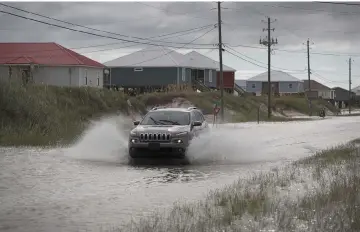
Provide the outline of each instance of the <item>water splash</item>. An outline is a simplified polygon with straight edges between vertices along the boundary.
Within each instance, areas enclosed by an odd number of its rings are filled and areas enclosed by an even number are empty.
[[[193,140],[188,151],[188,159],[191,165],[232,164],[240,164],[286,160],[299,158],[312,153],[314,149],[324,148],[334,141],[338,141],[348,139],[346,136],[339,140],[339,136],[345,132],[338,130],[338,133],[329,135],[313,140],[313,136],[322,135],[332,128],[339,126],[343,127],[343,120],[340,119],[336,120],[327,120],[319,122],[265,123],[261,124],[247,123],[222,125],[216,128],[211,128],[211,132]],[[127,148],[127,137],[132,125],[132,118],[120,115],[119,116],[109,117],[93,123],[74,146],[65,149],[64,154],[69,157],[93,161],[108,162],[124,164],[129,164]],[[315,123],[318,125],[324,124],[322,131],[313,130]],[[328,136],[332,138],[329,142]],[[310,145],[313,149],[309,150]]]
[[[131,119],[122,115],[105,118],[99,121],[93,122],[91,126],[84,132],[82,137],[71,147],[64,149],[64,155],[72,158],[92,161],[115,162],[124,164],[128,163],[127,150],[127,134],[130,129],[128,125],[131,125]]]

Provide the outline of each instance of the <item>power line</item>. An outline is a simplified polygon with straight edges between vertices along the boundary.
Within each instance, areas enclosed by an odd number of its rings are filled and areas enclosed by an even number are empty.
[[[145,38],[129,36],[102,30],[97,29],[88,27],[58,19],[32,12],[15,7],[0,3],[1,5],[21,11],[38,16],[57,21],[71,25],[86,28],[92,30],[98,31],[121,36],[129,38],[134,38],[142,40],[146,40],[156,42],[168,43],[173,44],[185,44],[180,42],[167,41],[149,40],[154,37]],[[8,12],[0,11],[0,12],[12,15],[18,17],[41,23],[65,29],[88,34],[101,37],[119,40],[126,42],[133,43],[143,44],[155,46],[163,46],[161,45],[138,41],[133,41],[122,39],[105,36],[96,34],[89,32],[82,31],[53,24],[34,19],[23,16],[18,15]],[[340,54],[328,53],[314,52],[311,54],[317,55],[340,56],[360,56],[360,54]],[[292,51],[280,49],[275,49],[278,51],[288,52],[295,53],[303,53],[298,51]],[[235,45],[234,47],[241,47],[258,48],[254,47],[242,45]],[[204,28],[214,26],[210,24],[198,28]],[[213,45],[211,44],[192,44],[195,45],[199,45],[203,46],[208,45]],[[142,3],[138,3],[140,4],[149,6],[149,5]],[[171,46],[174,48],[179,48],[177,47]]]
[[[238,54],[243,56],[249,59],[262,64],[267,65],[267,63],[262,62],[253,58],[251,58],[251,57],[239,52],[232,48],[228,46],[224,46],[227,47],[229,49],[230,49],[236,53],[238,53]],[[294,70],[282,68],[271,65],[271,67],[275,68],[276,69],[281,69],[285,71],[296,72],[303,72],[306,70]]]
[[[70,22],[62,20],[57,19],[52,17],[47,16],[33,12],[32,12],[15,7],[2,3],[0,3],[0,5],[14,9],[20,11],[34,15],[48,19],[74,26],[79,27],[85,28],[87,29],[105,33],[120,36],[125,37],[131,39],[145,40],[154,42],[158,42],[160,41],[152,40],[147,38],[143,38],[139,37],[126,35],[112,32],[98,29],[85,26]],[[184,44],[184,43],[173,42],[163,41],[161,42],[165,43]],[[208,45],[210,44],[206,44],[204,45]]]
[[[252,64],[259,67],[266,69],[268,68],[264,66],[262,66],[251,61],[245,59],[227,50],[225,50],[226,52],[242,60]]]
[[[248,60],[233,53],[228,50],[224,50],[228,53],[244,61],[252,64],[256,66],[261,68],[268,69],[268,67],[263,66]],[[272,70],[279,71],[286,71],[285,69],[279,68],[278,69],[274,69]],[[258,61],[254,59],[255,61],[260,62]],[[303,71],[305,70],[301,71],[301,72],[305,72]],[[300,69],[299,72],[300,74]]]
[[[324,10],[312,9],[307,9],[295,7],[286,6],[276,5],[269,5],[265,4],[262,6],[266,6],[276,8],[294,9],[299,10],[305,10],[319,12],[326,13],[330,15],[332,15],[333,14]],[[342,33],[346,34],[350,34],[359,33],[356,31],[350,31],[346,32],[338,30],[322,30],[322,32],[337,33],[341,32]],[[255,12],[255,14],[258,14],[264,16],[265,14],[259,11],[254,7],[250,6],[245,6],[251,8],[252,8],[253,12]],[[291,33],[293,32],[291,31],[312,31],[314,30],[300,29],[292,29],[284,28]],[[339,12],[341,14],[351,15],[358,15],[360,12]],[[229,9],[233,9],[237,11],[243,11],[243,9],[235,8],[226,8]]]
[[[360,4],[356,3],[352,3],[340,2],[317,2],[315,3],[326,4],[339,5],[354,6],[360,6]]]
[[[127,39],[123,39],[110,36],[106,36],[84,31],[71,28],[63,26],[50,23],[35,19],[19,15],[4,11],[0,10],[1,13],[9,14],[10,15],[21,18],[36,22],[52,26],[57,27],[68,30],[86,34],[104,38],[112,39],[121,41],[135,43],[147,45],[158,46],[162,47],[163,45],[156,44],[145,42],[136,41],[132,41]],[[169,47],[173,47],[175,46],[167,46]],[[178,47],[174,47],[176,48],[178,48]],[[189,44],[184,44],[187,45]],[[204,45],[203,43],[202,45]]]
[[[258,67],[260,67],[266,69],[267,69],[267,67],[260,65],[256,63],[250,61],[233,53],[228,50],[226,50],[226,52],[244,61],[252,64]],[[325,82],[336,83],[346,83],[348,82],[340,81],[333,81],[328,79],[324,77],[318,73],[316,72],[312,69],[312,71],[311,73],[316,76],[320,79],[324,80]],[[279,71],[284,71],[284,69],[279,68],[278,70],[274,69],[272,70]],[[260,62],[255,59],[251,58],[252,59],[258,62]],[[232,50],[238,53],[240,53],[235,50]],[[306,70],[301,71],[303,72]],[[320,71],[319,69],[318,71]]]
[[[292,9],[308,11],[319,12],[326,13],[330,15],[334,15],[332,13],[325,10],[315,9],[308,9],[296,7],[287,6],[279,5],[269,5],[265,4],[264,6],[268,6],[278,8]],[[337,14],[340,13],[338,14],[352,15],[359,14],[359,12],[337,12]],[[320,3],[322,2],[318,2],[316,3]],[[324,3],[323,1],[322,3]]]
[[[166,39],[174,37],[178,37],[192,33],[194,32],[189,30],[201,29],[202,30],[210,27],[200,27],[202,28],[197,28],[189,29],[184,31],[174,32],[166,34],[163,34],[159,36],[154,36],[150,38],[169,36]],[[91,48],[107,46],[113,45],[124,44],[130,43],[128,42],[121,42],[117,43],[111,43],[94,45],[78,47],[67,48],[71,50],[82,49]],[[125,46],[112,48],[110,48],[102,49],[93,51],[83,52],[81,53],[93,53],[97,52],[115,50],[132,47],[136,46],[138,44],[133,44]],[[43,53],[51,51],[55,51],[62,50],[61,48],[56,48],[58,49],[53,49],[33,50],[27,50],[27,52],[39,53]],[[199,47],[192,47],[192,49],[204,49],[208,50],[213,48]],[[3,56],[3,58],[16,58],[12,56],[7,57]],[[23,52],[18,51],[20,52],[15,52],[13,53],[23,54]],[[178,34],[182,32],[187,32],[180,35]],[[42,57],[41,55],[40,55],[36,57]],[[44,57],[48,57],[44,55],[43,57]],[[213,24],[212,27],[214,27]],[[175,34],[178,33],[177,35]]]
[[[150,61],[154,60],[167,55],[171,53],[176,51],[177,50],[173,50],[171,51],[166,53],[162,55],[148,59],[141,62],[130,64],[127,66],[131,66],[140,64]],[[190,44],[195,41],[199,39],[212,31],[217,27],[215,27],[207,31],[201,35],[192,40],[187,43]],[[178,49],[180,49],[184,48],[186,45],[186,44],[182,47]]]
[[[168,13],[170,12],[171,13],[182,15],[186,15],[192,18],[207,20],[213,20],[215,19],[207,18],[199,17],[195,16],[191,16],[187,13],[183,13],[179,12],[171,11],[164,9],[163,8],[150,5],[143,2],[134,2],[138,4],[139,4],[152,8],[159,10],[163,12]]]
[[[340,53],[336,53],[318,52],[313,52],[310,54],[315,55],[333,56],[350,56],[348,55],[355,56],[360,56],[360,54],[354,53],[355,54]],[[253,46],[251,45],[244,45],[240,44],[236,45],[228,45],[230,44],[226,45],[229,46],[233,48],[240,47],[255,49],[259,49],[266,50],[266,48]],[[306,54],[306,51],[287,50],[285,50],[287,49],[274,49],[274,51],[286,52],[291,53],[299,53]]]
[[[333,83],[337,83],[341,84],[348,83],[345,81],[333,81],[326,78],[321,75],[313,70],[312,69],[312,74],[316,76],[320,79],[324,80],[326,82]]]

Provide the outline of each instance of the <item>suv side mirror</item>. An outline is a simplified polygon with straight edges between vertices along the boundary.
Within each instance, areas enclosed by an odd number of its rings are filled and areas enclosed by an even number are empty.
[[[134,121],[133,124],[136,125],[134,126],[139,125],[140,121]]]
[[[194,128],[196,126],[201,126],[202,124],[202,122],[200,121],[194,121],[193,124]]]

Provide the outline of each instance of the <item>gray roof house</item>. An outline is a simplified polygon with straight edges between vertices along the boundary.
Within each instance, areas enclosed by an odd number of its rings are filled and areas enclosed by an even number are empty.
[[[246,91],[246,84],[247,80],[240,79],[236,79],[238,80],[235,80],[235,84],[237,85],[245,91]]]
[[[285,72],[281,71],[271,71],[271,75],[272,93],[279,95],[285,95],[297,93],[304,92],[304,88],[303,81]],[[264,72],[251,78],[246,81],[246,88],[247,92],[250,92],[257,95],[268,94],[268,72]]]
[[[193,63],[197,66],[213,67],[217,71],[216,76],[216,86],[219,90],[221,86],[220,75],[220,63],[210,58],[195,51],[186,54],[185,56],[191,60],[191,63]],[[235,86],[234,84],[236,70],[235,69],[230,67],[223,64],[223,80],[224,88],[227,89],[232,93]]]
[[[360,96],[360,86],[356,86],[358,87],[352,88],[354,89],[350,90],[356,94],[356,96]]]
[[[159,47],[161,48],[150,48],[141,50],[104,63],[110,70],[110,76],[107,82],[108,85],[114,85],[131,88],[144,87],[162,87],[173,84],[193,84],[195,79],[209,87],[216,87],[216,83],[215,79],[216,75],[216,70],[212,66],[205,64],[192,62],[192,60],[182,54],[170,49]]]
[[[217,70],[215,71],[220,71],[220,63],[206,56],[195,51],[193,51],[186,54],[185,53],[185,57],[189,58],[190,60],[195,62],[197,67],[199,64],[200,66],[211,67],[215,68]],[[225,72],[227,71],[232,72],[236,72],[236,70],[235,69],[230,67],[223,64],[223,71]]]

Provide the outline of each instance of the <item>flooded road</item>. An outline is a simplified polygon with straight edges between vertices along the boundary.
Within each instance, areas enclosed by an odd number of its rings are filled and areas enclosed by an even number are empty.
[[[70,148],[48,150],[4,148],[0,149],[0,231],[7,231],[106,231],[128,223],[131,219],[149,215],[149,213],[168,208],[177,201],[192,201],[204,198],[208,191],[230,184],[239,178],[244,178],[250,172],[268,169],[275,165],[280,165],[308,155],[318,150],[360,137],[360,117],[341,117],[332,119],[298,122],[256,124],[252,123],[236,124],[228,124],[218,128],[214,128],[211,134],[195,141],[190,150],[191,164],[186,166],[172,165],[130,165],[125,155],[126,145],[126,138],[110,119],[95,124],[76,145]]]

